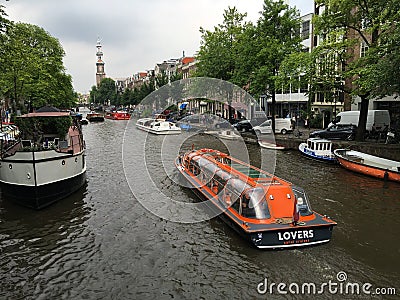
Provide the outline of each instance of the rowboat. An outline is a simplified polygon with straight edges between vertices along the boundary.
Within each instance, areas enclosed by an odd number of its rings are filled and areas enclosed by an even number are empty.
[[[205,133],[213,135],[221,139],[230,140],[238,140],[242,137],[233,130],[227,129],[228,130],[212,131],[205,131]]]
[[[352,150],[344,149],[335,149],[334,153],[337,159],[342,166],[352,171],[371,176],[387,180],[391,180],[393,181],[400,182],[400,162],[387,159]]]
[[[283,150],[286,148],[282,145],[277,144],[274,142],[272,142],[264,140],[258,140],[258,143],[260,147],[268,149],[277,150]]]
[[[299,151],[307,157],[321,161],[332,163],[338,162],[337,161],[332,151],[332,143],[330,140],[317,138],[309,138],[306,143],[300,143],[299,148],[298,146]]]
[[[289,248],[322,244],[330,241],[333,229],[336,223],[329,218],[312,211],[305,191],[289,182],[219,151],[211,149],[202,149],[189,151],[178,156],[175,161],[176,168],[194,191],[203,199],[208,201],[217,211],[223,220],[256,247],[262,249]]]

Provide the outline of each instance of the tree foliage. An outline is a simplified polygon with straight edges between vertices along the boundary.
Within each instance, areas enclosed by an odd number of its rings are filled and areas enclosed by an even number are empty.
[[[230,8],[224,12],[224,22],[215,27],[213,31],[208,31],[201,28],[202,38],[200,50],[197,57],[199,61],[196,75],[212,77],[229,81],[241,87],[246,87],[253,95],[258,96],[265,94],[272,96],[275,92],[276,81],[280,66],[285,58],[289,54],[300,50],[300,37],[298,33],[299,24],[299,15],[296,9],[291,8],[281,0],[277,1],[265,0],[259,21],[255,24],[244,21],[246,14],[241,14],[234,8]],[[274,96],[273,101],[274,108]]]
[[[238,42],[246,24],[244,21],[246,14],[239,13],[235,7],[229,7],[224,12],[223,19],[224,17],[223,23],[215,26],[213,31],[207,30],[200,28],[201,36],[202,40],[201,41],[200,49],[197,56],[198,61],[196,75],[200,77],[210,77],[229,81],[233,78],[238,54]]]
[[[5,33],[0,40],[0,94],[7,100],[14,111],[18,109],[25,110],[28,103],[33,107],[39,107],[47,104],[58,107],[67,108],[73,106],[76,101],[76,93],[73,91],[71,75],[66,74],[62,59],[65,54],[61,45],[57,39],[51,36],[43,29],[38,26],[24,23],[16,23],[10,22]]]
[[[398,26],[400,3],[396,0],[366,0],[362,1],[354,0],[316,0],[317,4],[326,6],[323,13],[315,18],[315,30],[317,34],[324,38],[322,45],[318,51],[324,51],[326,55],[318,57],[320,63],[327,65],[334,60],[342,68],[337,68],[335,76],[341,77],[351,82],[343,86],[343,90],[352,96],[359,96],[361,100],[361,109],[356,140],[364,140],[365,130],[369,103],[369,99],[399,93],[399,77],[394,77],[399,74],[399,31]],[[361,56],[353,50],[362,45],[366,51]]]
[[[114,105],[117,99],[117,93],[116,89],[115,82],[113,79],[109,78],[105,78],[100,81],[99,87],[93,86],[91,91],[90,92],[90,103],[108,104],[109,102]]]

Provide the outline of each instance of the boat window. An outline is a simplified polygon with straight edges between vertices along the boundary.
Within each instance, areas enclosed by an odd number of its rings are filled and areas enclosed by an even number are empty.
[[[305,216],[311,215],[312,213],[311,207],[307,196],[305,192],[302,188],[293,186],[292,188],[295,195],[297,199],[297,203],[299,208],[299,211],[300,215]]]
[[[242,205],[242,210],[241,212],[243,216],[249,218],[262,219],[266,219],[270,218],[270,214],[267,202],[265,198],[266,193],[264,189],[260,188],[254,188],[244,192],[241,199]]]
[[[229,190],[230,189],[225,188],[224,192],[225,192],[224,198],[227,206],[231,206],[234,209],[239,213],[240,203],[240,199],[239,201],[240,196],[236,193]]]
[[[230,190],[237,193],[238,195],[242,194],[242,192],[251,187],[243,181],[237,178],[232,178],[230,179],[229,179],[226,186]]]
[[[227,182],[231,177],[230,174],[224,171],[219,169],[220,170],[217,170],[214,176],[214,180],[218,183],[218,193],[220,193],[225,186]]]

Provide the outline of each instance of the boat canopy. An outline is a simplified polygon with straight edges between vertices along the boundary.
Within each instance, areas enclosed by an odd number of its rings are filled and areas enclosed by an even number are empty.
[[[248,203],[246,203],[246,207],[242,207],[242,214],[244,217],[260,219],[268,219],[271,217],[267,202],[265,197],[267,192],[261,187],[255,187],[257,188],[250,189],[245,191],[244,196],[245,202],[248,198]]]
[[[312,212],[310,204],[307,196],[305,191],[301,188],[296,186],[292,186],[292,189],[294,193],[297,198],[297,203],[299,211],[299,213],[303,216],[307,216],[312,214]]]
[[[242,194],[242,192],[252,187],[240,179],[236,178],[232,178],[228,180],[226,187],[233,192],[234,192],[238,195]]]

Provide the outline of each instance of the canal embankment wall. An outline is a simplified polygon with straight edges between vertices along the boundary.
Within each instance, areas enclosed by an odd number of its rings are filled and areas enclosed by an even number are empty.
[[[378,141],[372,140],[368,140],[364,142],[350,141],[333,140],[333,149],[337,149],[342,148],[354,150],[392,160],[400,161],[400,144],[387,144],[382,140]],[[275,135],[275,139],[276,143],[283,146],[287,149],[292,150],[298,150],[300,143],[306,142],[308,137],[308,133],[303,133],[302,137],[296,137],[292,134],[288,134],[284,135],[280,134]],[[246,143],[250,143],[257,144],[257,137],[253,134],[246,133],[242,135]]]
[[[332,141],[333,145],[333,149],[344,148],[362,152],[373,155],[397,161],[400,161],[400,144],[389,144],[373,142],[365,141],[367,142],[345,141]],[[305,142],[307,139],[298,138],[287,136],[288,137],[276,135],[275,139],[277,143],[282,145],[289,149],[297,150],[300,143]]]

